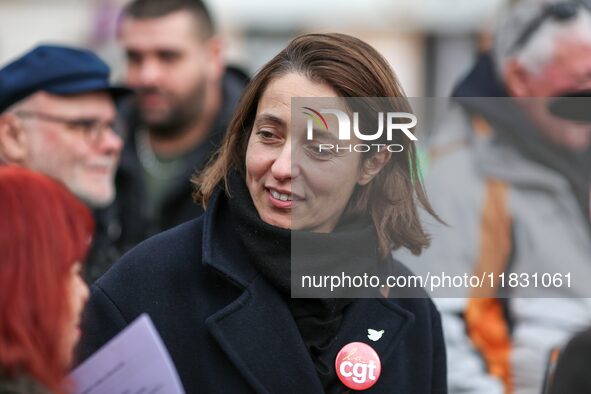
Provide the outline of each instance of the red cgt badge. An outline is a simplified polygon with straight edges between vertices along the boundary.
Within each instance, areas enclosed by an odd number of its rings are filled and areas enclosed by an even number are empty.
[[[364,343],[358,342],[353,342],[344,346],[337,355],[335,365],[337,375],[343,384],[349,388],[355,390],[365,390],[373,386],[377,381],[381,372],[381,363],[378,355],[373,348]]]

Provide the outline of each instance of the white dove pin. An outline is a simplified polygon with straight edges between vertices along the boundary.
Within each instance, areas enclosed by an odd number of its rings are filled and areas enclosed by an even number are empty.
[[[384,330],[377,331],[377,330],[372,329],[368,329],[368,338],[372,341],[377,341],[381,338],[384,333]]]

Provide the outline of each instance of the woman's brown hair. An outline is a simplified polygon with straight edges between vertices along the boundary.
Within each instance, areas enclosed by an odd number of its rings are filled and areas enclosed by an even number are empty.
[[[343,34],[305,34],[294,39],[255,75],[244,91],[221,147],[216,156],[201,173],[195,175],[192,180],[196,187],[194,195],[195,201],[205,207],[217,187],[223,187],[228,194],[227,177],[231,170],[236,169],[244,174],[246,151],[259,100],[271,81],[290,73],[298,73],[316,82],[328,85],[341,97],[395,97],[396,112],[412,112],[403,91],[387,61],[372,47],[359,39]],[[366,186],[358,188],[352,196],[344,214],[366,214],[372,217],[378,234],[380,254],[384,257],[392,250],[404,246],[416,255],[429,244],[429,238],[422,228],[417,207],[417,202],[430,214],[437,217],[430,205],[420,178],[420,172],[414,143],[401,134],[393,143],[402,145],[406,154],[396,152],[378,175]]]

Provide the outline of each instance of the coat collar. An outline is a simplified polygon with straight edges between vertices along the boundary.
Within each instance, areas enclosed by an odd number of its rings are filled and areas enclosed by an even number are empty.
[[[221,348],[257,393],[285,392],[285,387],[298,387],[298,391],[322,394],[323,390],[311,358],[307,352],[286,300],[254,269],[241,245],[235,239],[227,205],[227,199],[223,198],[223,192],[219,191],[213,196],[204,218],[203,249],[203,262],[205,266],[218,272],[227,280],[245,291],[236,300],[212,315],[206,321],[206,326]],[[334,340],[322,357],[325,364],[334,363],[338,351],[346,344],[352,342],[364,342],[374,348],[380,357],[383,369],[388,368],[395,350],[408,331],[414,320],[414,315],[389,299],[358,299],[346,309],[341,327]],[[367,329],[384,330],[384,336],[377,342],[370,342]]]
[[[224,191],[218,189],[211,198],[204,216],[203,247],[202,261],[205,266],[211,268],[220,273],[227,279],[242,288],[246,288],[258,276],[258,272],[254,268],[248,261],[248,255],[238,240],[235,234],[236,230],[233,225],[228,204],[228,200],[224,195]],[[238,260],[236,256],[242,256]]]

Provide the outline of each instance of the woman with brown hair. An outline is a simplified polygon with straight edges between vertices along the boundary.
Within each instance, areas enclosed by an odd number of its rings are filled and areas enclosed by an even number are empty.
[[[299,284],[296,272],[339,269],[351,274],[378,273],[398,276],[408,272],[390,256],[391,250],[403,246],[418,254],[429,242],[418,219],[417,202],[432,213],[419,178],[412,139],[403,132],[373,138],[374,149],[367,151],[357,132],[349,141],[355,149],[337,148],[335,116],[324,116],[313,107],[294,107],[296,98],[330,104],[333,111],[366,120],[368,108],[406,114],[410,111],[401,88],[386,61],[370,45],[350,36],[338,34],[309,34],[298,37],[261,69],[245,90],[218,155],[196,179],[196,200],[207,207],[202,217],[157,236],[137,247],[93,286],[81,352],[86,357],[141,313],[149,313],[169,350],[187,392],[311,392],[343,393],[349,389],[368,389],[373,392],[446,393],[445,354],[438,312],[423,292],[419,298],[397,298],[383,289],[368,289],[373,298],[351,298],[349,293],[308,298],[291,298],[294,281]],[[381,101],[346,100],[357,97],[386,97]]]
[[[93,229],[93,223],[89,210],[59,183],[43,175],[15,166],[0,166],[0,394],[15,394],[64,393],[68,391],[64,378],[72,361],[74,347],[80,336],[79,322],[82,310],[88,296],[88,289],[80,275],[81,264],[89,246]]]

